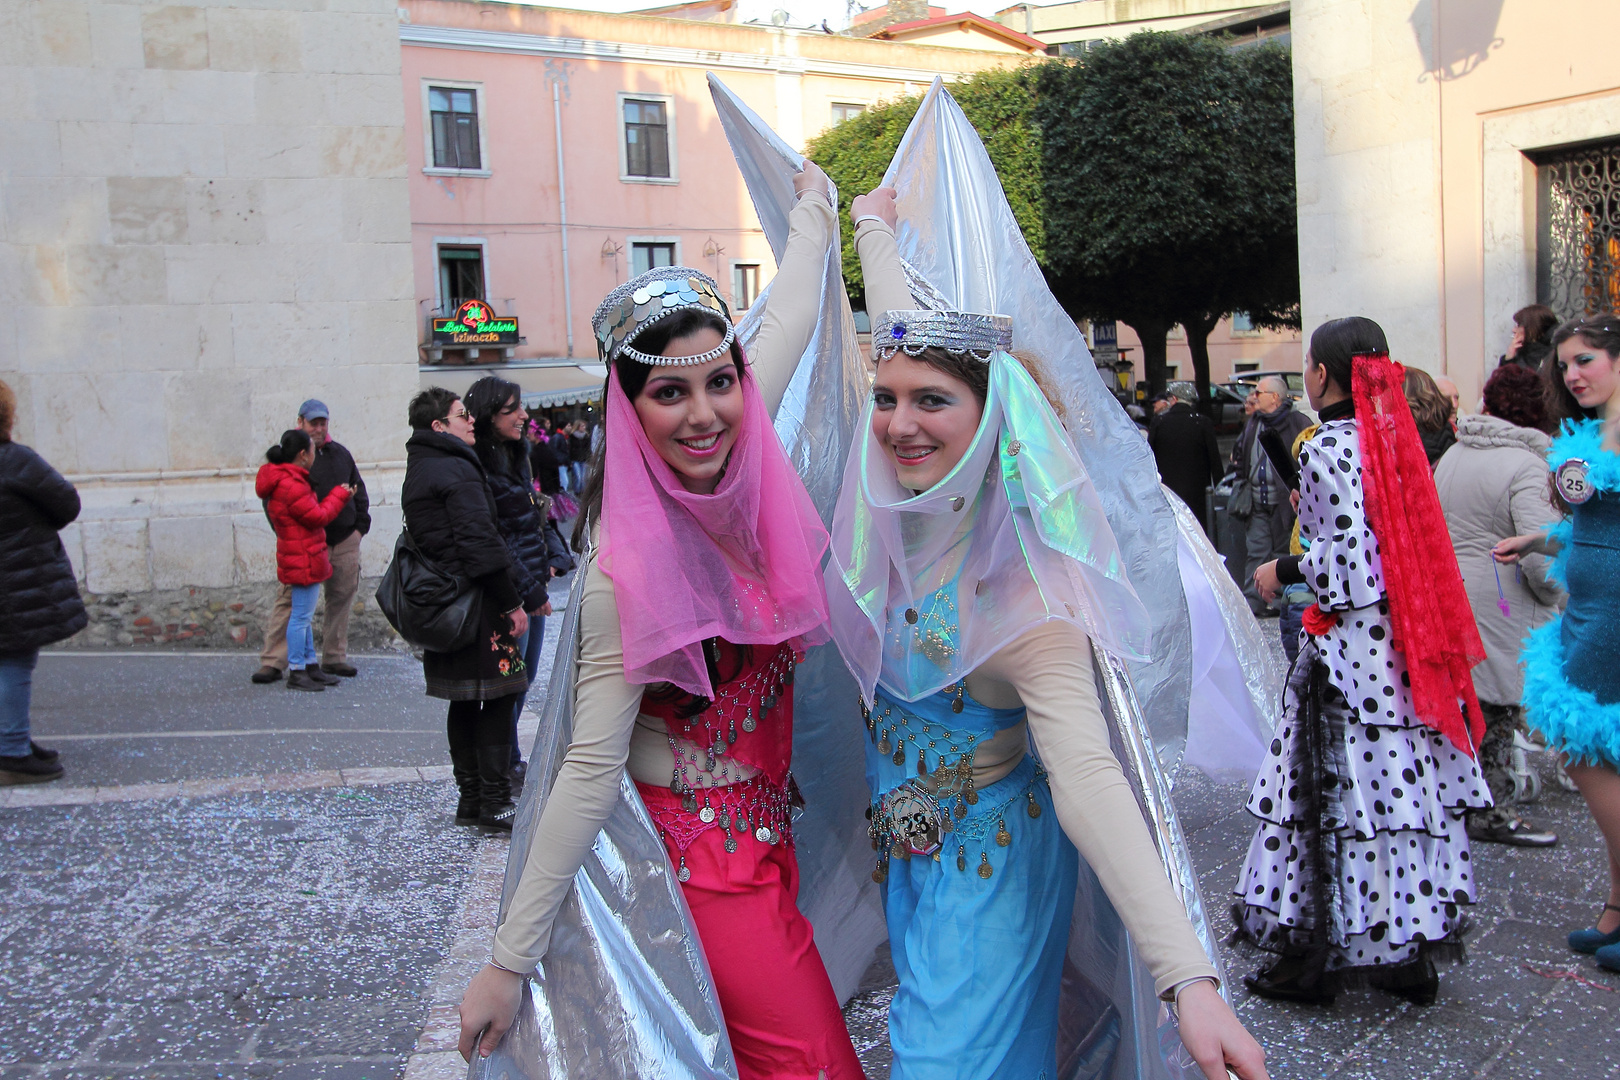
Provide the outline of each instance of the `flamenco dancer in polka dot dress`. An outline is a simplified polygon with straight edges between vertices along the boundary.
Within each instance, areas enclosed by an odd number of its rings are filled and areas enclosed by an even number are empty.
[[[1305,582],[1318,598],[1305,614],[1303,641],[1285,690],[1284,714],[1246,806],[1260,821],[1236,889],[1240,927],[1257,945],[1281,957],[1245,982],[1257,995],[1326,1004],[1346,985],[1374,985],[1427,1005],[1439,989],[1434,959],[1461,955],[1462,907],[1477,894],[1464,820],[1465,810],[1492,805],[1474,756],[1484,725],[1468,671],[1484,654],[1469,609],[1421,444],[1401,393],[1402,368],[1388,359],[1384,333],[1371,319],[1349,318],[1327,323],[1312,336],[1305,385],[1322,427],[1300,450],[1299,521],[1307,552],[1260,566],[1255,583],[1270,596],[1290,582]]]

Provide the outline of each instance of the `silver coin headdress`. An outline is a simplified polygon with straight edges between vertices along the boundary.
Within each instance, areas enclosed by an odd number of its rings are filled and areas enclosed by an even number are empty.
[[[1008,316],[943,310],[885,310],[874,324],[872,334],[873,351],[880,361],[899,351],[915,357],[931,346],[954,353],[966,353],[982,361],[989,361],[996,352],[1008,350],[1012,343],[1012,321]]]
[[[598,307],[592,320],[601,358],[611,363],[622,355],[645,364],[657,366],[685,366],[705,363],[727,353],[735,339],[735,329],[727,307],[714,280],[700,271],[686,267],[669,266],[654,268],[615,288]],[[630,342],[653,325],[687,310],[697,310],[718,315],[725,324],[724,338],[719,346],[703,354],[671,358],[646,354],[634,348]]]

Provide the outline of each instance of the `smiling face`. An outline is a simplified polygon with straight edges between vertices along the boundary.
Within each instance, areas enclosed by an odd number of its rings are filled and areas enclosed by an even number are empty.
[[[527,418],[520,399],[515,396],[491,417],[491,425],[496,437],[504,441],[515,441],[521,438]]]
[[[917,492],[924,491],[939,483],[966,454],[980,423],[984,406],[967,382],[899,351],[879,363],[873,389],[872,432],[895,468],[900,485]]]
[[[313,447],[317,450],[327,441],[329,428],[328,418],[320,417],[309,419],[299,417],[297,423],[298,428],[310,436]]]
[[[1601,348],[1591,345],[1577,333],[1560,344],[1557,349],[1557,366],[1565,386],[1582,408],[1599,410],[1605,417],[1611,418],[1617,414],[1615,406],[1620,400],[1620,359]]]
[[[743,424],[745,410],[743,389],[730,351],[713,360],[690,366],[655,366],[633,404],[651,446],[676,473],[687,492],[713,494]],[[661,354],[671,358],[698,355],[719,347],[724,337],[721,332],[706,326],[687,336],[671,339]]]

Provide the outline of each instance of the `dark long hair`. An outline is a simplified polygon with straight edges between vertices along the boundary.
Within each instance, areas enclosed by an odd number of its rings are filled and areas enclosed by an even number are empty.
[[[297,456],[312,446],[311,437],[305,432],[297,428],[284,430],[279,442],[268,449],[265,455],[266,461],[276,464],[292,463]]]
[[[1308,352],[1311,362],[1326,369],[1329,379],[1347,394],[1352,392],[1352,372],[1353,360],[1356,355],[1371,353],[1388,353],[1387,340],[1381,326],[1372,320],[1357,315],[1328,321],[1320,326],[1312,335]]]
[[[521,474],[519,460],[527,460],[528,444],[526,431],[515,441],[503,440],[494,431],[494,418],[514,402],[521,406],[521,389],[517,384],[493,375],[476,380],[468,390],[463,400],[474,425],[474,450],[488,473]]]
[[[728,325],[718,314],[686,308],[679,314],[655,324],[638,335],[629,343],[646,355],[661,356],[671,341],[690,336],[705,328],[712,329],[724,336]],[[605,383],[602,423],[603,436],[599,447],[591,456],[585,485],[580,498],[581,509],[572,532],[571,544],[576,552],[584,552],[592,529],[600,517],[603,497],[607,415],[606,398],[609,388]],[[653,370],[651,366],[621,355],[613,364],[620,385],[628,400],[634,402],[644,388]],[[740,342],[733,340],[729,350],[740,380],[747,377],[746,364]]]
[[[1516,311],[1512,317],[1515,324],[1524,330],[1524,345],[1545,344],[1549,335],[1559,323],[1557,317],[1550,307],[1540,304],[1530,304]]]
[[[1563,343],[1577,336],[1590,347],[1601,350],[1612,358],[1620,357],[1620,317],[1608,312],[1596,315],[1573,319],[1559,326],[1552,335],[1553,350],[1543,361],[1541,370],[1548,420],[1555,427],[1566,420],[1596,418],[1600,410],[1583,408],[1564,384],[1563,372],[1556,352]]]

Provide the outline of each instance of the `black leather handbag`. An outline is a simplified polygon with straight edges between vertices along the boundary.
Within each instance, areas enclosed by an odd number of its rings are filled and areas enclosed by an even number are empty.
[[[471,644],[477,638],[481,611],[481,589],[473,582],[448,572],[423,555],[409,534],[408,526],[402,526],[392,559],[380,581],[376,594],[378,605],[389,622],[406,642],[428,650],[445,653],[455,652]]]

